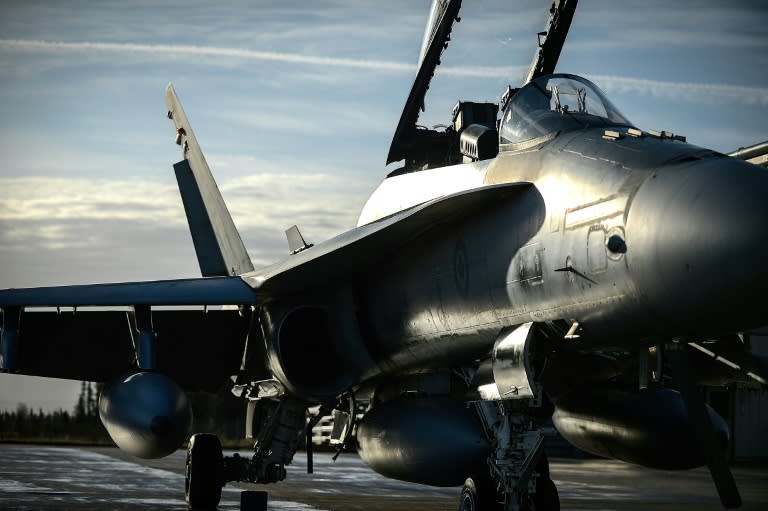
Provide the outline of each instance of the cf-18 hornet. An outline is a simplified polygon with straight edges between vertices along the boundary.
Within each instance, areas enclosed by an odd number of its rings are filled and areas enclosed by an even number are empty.
[[[390,478],[437,486],[461,486],[460,510],[545,510],[560,509],[543,446],[543,425],[551,421],[563,437],[584,451],[653,468],[682,470],[707,464],[724,507],[738,507],[741,501],[725,455],[730,433],[724,420],[703,401],[697,386],[739,382],[766,383],[768,364],[749,350],[749,334],[768,323],[768,267],[762,247],[768,230],[768,142],[727,155],[693,145],[677,134],[638,130],[589,79],[554,71],[576,8],[576,0],[555,0],[528,74],[519,88],[509,87],[498,104],[460,101],[444,130],[416,126],[426,92],[459,12],[461,0],[434,0],[414,81],[390,147],[387,163],[400,162],[366,202],[355,229],[311,246],[295,226],[286,231],[290,255],[270,267],[254,269],[173,88],[169,84],[165,99],[184,158],[173,166],[203,277],[175,280],[2,290],[1,369],[6,372],[106,383],[98,403],[101,420],[117,446],[134,455],[149,458],[167,456],[188,441],[185,493],[191,508],[216,508],[227,482],[274,483],[286,478],[286,468],[321,416],[334,415],[336,444],[353,445],[370,468]],[[254,440],[252,457],[224,456],[217,436],[191,433],[191,410],[186,391],[215,391],[227,383],[247,411],[245,436]]]

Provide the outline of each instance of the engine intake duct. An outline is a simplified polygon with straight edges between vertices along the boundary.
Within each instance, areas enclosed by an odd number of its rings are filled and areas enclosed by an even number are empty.
[[[635,392],[628,392],[590,389],[581,391],[577,390],[558,398],[552,419],[555,426],[564,438],[580,449],[596,455],[620,460],[652,468],[669,470],[694,468],[705,464],[705,460],[699,448],[683,399],[678,392],[668,389],[645,389]],[[709,416],[723,449],[727,448],[730,436],[726,423],[712,408],[707,407]]]
[[[334,395],[341,391],[354,377],[346,354],[339,344],[338,336],[334,335],[326,308],[320,307],[304,306],[295,309],[286,315],[280,325],[277,338],[277,351],[280,369],[284,374],[285,383],[299,394],[320,397],[326,397]]]

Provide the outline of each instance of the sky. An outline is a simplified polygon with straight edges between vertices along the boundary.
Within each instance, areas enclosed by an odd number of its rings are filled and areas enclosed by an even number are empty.
[[[164,86],[172,81],[256,267],[272,263],[288,254],[284,230],[296,223],[310,242],[320,242],[354,226],[367,197],[394,166],[384,165],[391,138],[413,78],[430,2],[406,0],[382,2],[336,1],[164,2],[2,0],[0,12],[0,288],[194,277],[199,271],[171,166],[181,158],[171,122],[165,117]],[[591,78],[638,128],[672,131],[686,136],[691,143],[725,152],[768,139],[768,4],[757,2],[581,0],[557,69]],[[456,100],[496,101],[508,84],[519,85],[532,59],[537,33],[546,27],[549,0],[465,0],[461,17],[429,91],[421,125],[448,124]],[[73,408],[80,384],[0,374],[0,409],[14,409],[19,400],[46,409]]]

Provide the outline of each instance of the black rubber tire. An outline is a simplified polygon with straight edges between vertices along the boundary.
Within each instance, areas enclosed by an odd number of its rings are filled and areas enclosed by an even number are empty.
[[[500,496],[496,490],[495,486],[490,480],[490,478],[480,477],[470,477],[465,480],[460,496],[459,505],[459,511],[496,511],[502,509],[502,505],[500,502]]]
[[[536,493],[533,499],[536,511],[560,511],[560,505],[558,492],[556,486],[550,478],[539,477],[536,482]]]
[[[191,509],[207,510],[215,509],[220,502],[223,483],[223,457],[221,444],[217,436],[212,434],[195,434],[190,439],[187,453],[185,483],[185,498],[188,505]]]

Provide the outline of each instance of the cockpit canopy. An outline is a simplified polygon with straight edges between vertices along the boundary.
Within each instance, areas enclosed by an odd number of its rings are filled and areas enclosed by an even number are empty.
[[[631,126],[630,122],[620,113],[594,84],[581,77],[568,74],[553,74],[540,77],[530,82],[513,96],[505,110],[501,122],[499,135],[501,144],[517,144],[529,141],[554,133],[594,127],[610,127]]]

